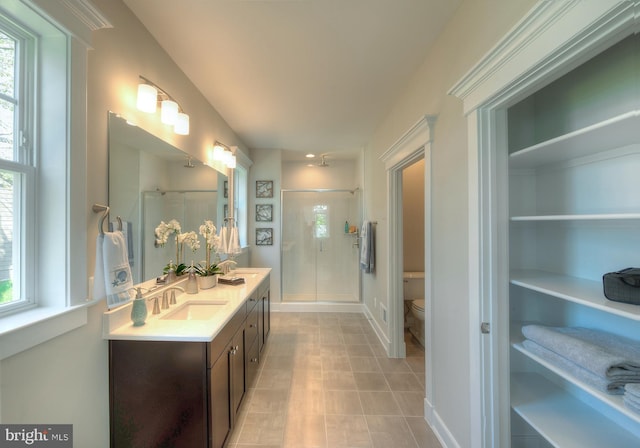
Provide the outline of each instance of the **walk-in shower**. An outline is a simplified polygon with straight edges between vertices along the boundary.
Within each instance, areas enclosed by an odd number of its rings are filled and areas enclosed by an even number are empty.
[[[356,303],[360,301],[359,244],[359,232],[361,221],[361,192],[357,190],[282,190],[282,296],[284,302],[325,302]]]

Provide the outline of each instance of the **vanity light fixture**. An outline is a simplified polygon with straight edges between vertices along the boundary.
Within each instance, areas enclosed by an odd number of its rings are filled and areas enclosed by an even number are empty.
[[[315,154],[309,153],[304,156],[307,158],[314,158],[315,156]]]
[[[167,93],[156,84],[141,75],[139,77],[141,81],[138,86],[137,107],[141,111],[149,113],[155,113],[159,102],[161,109],[161,121],[162,123],[174,126],[174,132],[179,135],[189,135],[189,116],[183,112],[179,104]]]
[[[232,169],[236,168],[236,158],[231,149],[227,146],[217,141],[214,144],[213,155],[212,153],[213,160],[223,163],[226,167]]]

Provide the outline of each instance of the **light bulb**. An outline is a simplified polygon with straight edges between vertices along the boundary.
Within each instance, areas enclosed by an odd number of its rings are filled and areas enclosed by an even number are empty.
[[[161,122],[170,125],[174,125],[176,122],[178,113],[179,113],[178,105],[175,101],[169,100],[163,100],[161,103]]]
[[[178,113],[177,118],[175,123],[174,132],[179,135],[189,135],[189,116],[184,113]]]
[[[137,108],[143,112],[152,113],[156,113],[157,103],[157,92],[156,88],[148,84],[139,84],[138,88],[137,101]]]

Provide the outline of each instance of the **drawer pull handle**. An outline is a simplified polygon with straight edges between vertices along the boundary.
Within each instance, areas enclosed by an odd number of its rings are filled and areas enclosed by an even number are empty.
[[[253,363],[257,362],[259,360],[256,358],[252,358],[251,361]]]

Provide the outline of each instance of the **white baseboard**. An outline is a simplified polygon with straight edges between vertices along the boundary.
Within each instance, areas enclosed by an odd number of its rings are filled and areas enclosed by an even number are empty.
[[[427,423],[431,428],[443,447],[448,448],[460,448],[460,446],[457,442],[440,417],[431,402],[425,397],[424,404],[425,419]]]
[[[374,318],[369,309],[369,308],[363,305],[363,312],[369,321],[369,322],[386,352],[388,357],[391,352],[391,342],[382,330]]]
[[[307,303],[301,302],[290,303],[278,302],[280,303],[271,302],[271,311],[276,312],[327,312],[350,313],[363,313],[364,307],[362,303],[345,303],[311,302]]]

